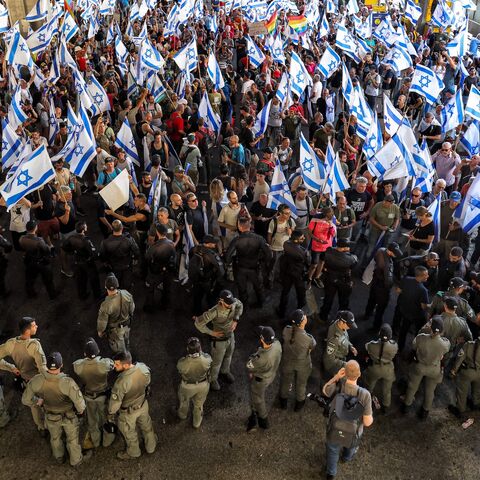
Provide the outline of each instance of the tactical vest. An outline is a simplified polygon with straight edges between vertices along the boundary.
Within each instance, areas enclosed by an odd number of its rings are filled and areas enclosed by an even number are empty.
[[[42,392],[44,401],[44,407],[47,412],[62,414],[72,410],[73,408],[73,403],[69,397],[61,392],[60,387],[60,381],[68,376],[64,374],[59,374],[52,378],[45,378],[42,388]]]
[[[16,339],[13,343],[14,344],[11,356],[17,368],[20,370],[22,378],[28,381],[32,378],[39,373],[34,357],[31,356],[27,350],[28,340],[24,340],[26,341]]]
[[[104,392],[107,388],[107,377],[108,375],[102,365],[102,370],[99,368],[101,364],[94,359],[83,360],[82,367],[82,371],[78,374],[82,381],[85,385],[85,392],[98,393]]]
[[[130,407],[135,406],[142,402],[145,396],[145,390],[148,384],[148,379],[140,368],[136,366],[133,366],[134,372],[129,374],[131,385],[128,391],[124,396],[122,404],[122,408],[126,408]]]

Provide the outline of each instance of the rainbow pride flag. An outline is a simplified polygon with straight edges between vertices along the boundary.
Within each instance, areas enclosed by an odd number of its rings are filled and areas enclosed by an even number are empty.
[[[270,34],[276,30],[278,18],[278,13],[279,12],[275,11],[269,20],[265,22],[265,26],[267,29],[269,34]]]
[[[73,0],[64,0],[64,5],[65,11],[69,12],[72,16],[74,16],[73,5]]]
[[[289,26],[299,34],[305,33],[308,27],[308,22],[306,18],[302,13],[301,15],[289,16],[288,17],[288,22]]]

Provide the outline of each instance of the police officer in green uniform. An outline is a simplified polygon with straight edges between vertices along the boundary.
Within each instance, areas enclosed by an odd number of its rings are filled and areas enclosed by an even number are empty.
[[[106,420],[106,407],[108,391],[108,375],[114,368],[113,360],[99,356],[100,351],[98,346],[93,338],[88,338],[84,347],[84,358],[77,360],[73,363],[73,368],[75,373],[80,379],[84,387],[83,393],[86,404],[88,430],[93,447],[98,448],[101,443],[104,447],[111,446],[116,436],[103,430],[103,442],[102,439],[102,428]]]
[[[148,404],[146,397],[149,384],[151,380],[150,370],[145,364],[138,362],[133,365],[131,355],[128,351],[115,354],[114,361],[115,369],[119,374],[112,389],[108,407],[108,418],[110,422],[114,419],[114,415],[118,413],[118,427],[126,442],[126,451],[117,453],[118,459],[127,460],[140,457],[141,453],[137,431],[137,425],[143,436],[146,452],[151,454],[156,450],[157,438],[154,432]]]
[[[444,356],[450,349],[450,341],[442,336],[443,328],[443,321],[441,317],[435,316],[431,322],[431,334],[421,333],[414,339],[412,346],[415,353],[416,360],[409,370],[409,377],[407,390],[402,408],[402,413],[407,413],[413,403],[415,395],[418,390],[423,378],[425,378],[425,390],[423,406],[419,413],[420,419],[426,419],[432,406],[435,390],[437,385],[442,382],[443,374],[442,360]]]
[[[114,353],[125,352],[129,349],[129,341],[131,320],[135,309],[135,304],[132,295],[126,290],[119,289],[119,283],[117,278],[112,274],[105,279],[105,288],[107,292],[107,296],[100,306],[97,321],[97,326],[98,336],[102,337],[106,334],[111,349]]]
[[[323,354],[323,364],[326,374],[330,378],[338,372],[340,368],[345,366],[347,356],[350,352],[356,357],[357,351],[351,343],[349,339],[348,330],[351,328],[357,328],[353,313],[347,310],[339,310],[336,319],[330,326],[328,330],[326,342],[326,348]]]
[[[193,428],[199,428],[203,419],[203,406],[207,397],[210,387],[209,376],[212,360],[209,354],[202,352],[201,345],[199,339],[195,337],[190,337],[187,342],[187,355],[181,358],[177,363],[177,369],[182,378],[178,391],[179,405],[177,412],[178,417],[183,421],[187,418],[191,400],[193,404]]]
[[[14,365],[18,370],[23,381],[22,388],[36,375],[46,370],[46,361],[44,352],[38,339],[32,338],[37,333],[38,327],[34,318],[30,317],[23,317],[19,323],[20,336],[10,339],[0,347],[0,359],[10,357],[13,361]],[[31,410],[33,419],[41,436],[45,438],[47,434],[43,412],[41,408],[35,404],[31,404]]]
[[[398,352],[398,344],[392,338],[392,330],[389,324],[383,324],[380,329],[378,339],[370,341],[365,345],[370,361],[369,365],[364,373],[364,380],[367,388],[372,394],[378,381],[382,381],[382,413],[388,413],[391,405],[391,392],[393,383],[396,379],[395,374],[393,360]]]
[[[0,381],[0,428],[4,427],[10,422],[11,418],[5,403],[2,386]],[[12,364],[2,359],[0,362],[0,370],[8,371],[16,375],[20,375],[20,371]]]
[[[47,358],[47,371],[38,374],[28,383],[22,397],[22,404],[29,406],[36,405],[43,406],[45,413],[45,422],[50,435],[50,442],[53,455],[58,463],[64,463],[65,447],[62,437],[64,432],[66,439],[66,448],[69,454],[71,466],[77,466],[92,455],[90,450],[83,456],[79,441],[79,421],[76,413],[82,415],[86,407],[84,399],[79,387],[73,379],[60,371],[63,365],[62,355],[58,352],[53,352]]]
[[[243,312],[243,305],[241,301],[235,298],[229,290],[221,290],[218,303],[213,307],[198,317],[193,317],[197,330],[212,337],[211,342],[211,349],[212,363],[210,377],[210,381],[211,389],[215,391],[221,390],[218,380],[219,372],[227,383],[233,383],[235,379],[230,371],[230,367],[235,345],[235,339],[234,332],[237,327],[238,322]],[[207,326],[210,322],[213,329],[211,329]]]
[[[288,405],[288,396],[291,384],[295,387],[296,396],[295,411],[299,411],[303,408],[305,403],[307,382],[312,370],[311,352],[316,346],[316,342],[313,336],[309,334],[304,330],[308,320],[302,309],[296,309],[291,316],[291,325],[287,325],[283,331],[283,349],[281,369],[280,400],[280,405],[282,409],[286,409]]]
[[[469,391],[471,388],[472,402],[475,409],[480,409],[480,336],[474,341],[469,341],[464,344],[460,350],[456,358],[450,374],[456,381],[456,405],[449,405],[449,411],[460,418],[467,408],[467,399]]]
[[[457,300],[458,306],[456,310],[457,315],[472,323],[476,323],[476,316],[474,311],[466,299],[461,296],[468,284],[468,283],[459,277],[455,277],[450,280],[449,288],[446,292],[440,291],[435,294],[429,307],[429,316],[431,317],[442,314],[444,310],[443,303],[444,296],[454,298]]]
[[[260,346],[255,353],[251,355],[249,360],[246,364],[250,379],[251,409],[251,414],[248,420],[247,428],[247,432],[255,430],[257,425],[263,429],[269,429],[268,414],[265,399],[265,393],[268,386],[274,381],[282,356],[282,348],[280,343],[275,337],[275,332],[271,327],[265,326],[258,327],[260,342]]]

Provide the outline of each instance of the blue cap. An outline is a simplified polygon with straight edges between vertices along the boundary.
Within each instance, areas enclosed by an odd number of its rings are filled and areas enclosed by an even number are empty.
[[[449,199],[454,201],[459,202],[462,200],[462,196],[460,192],[456,191],[453,191],[450,195]]]

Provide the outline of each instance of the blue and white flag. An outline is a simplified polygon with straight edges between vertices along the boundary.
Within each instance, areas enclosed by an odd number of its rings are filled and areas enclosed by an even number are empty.
[[[326,13],[323,14],[322,20],[320,24],[318,36],[321,38],[328,36],[330,29]]]
[[[55,114],[55,105],[53,101],[53,98],[50,98],[49,107],[49,126],[48,143],[51,147],[59,130],[59,123]]]
[[[89,77],[89,81],[87,85],[87,92],[90,97],[92,101],[92,105],[90,109],[92,111],[92,115],[95,116],[103,112],[110,110],[110,103],[106,92],[103,87],[98,81],[93,74]]]
[[[213,50],[209,55],[208,60],[207,73],[212,82],[217,90],[223,88],[225,84],[221,71],[215,56]]]
[[[279,83],[275,94],[279,99],[282,107],[287,100],[289,95],[289,93],[288,78],[286,72],[284,72]]]
[[[128,71],[126,61],[127,61],[128,53],[124,44],[121,39],[121,37],[117,35],[115,42],[115,51],[117,59],[117,63],[122,77],[126,75]]]
[[[67,43],[79,32],[79,28],[72,15],[67,12],[64,17],[63,23],[61,28],[61,32],[65,39]]]
[[[394,45],[397,40],[398,36],[395,31],[389,18],[383,20],[373,32],[373,36],[390,48]]]
[[[254,68],[258,68],[264,61],[266,57],[249,35],[245,36],[247,43],[247,50],[249,62],[251,63]]]
[[[52,38],[58,31],[58,23],[56,18],[51,21],[45,24],[36,31],[27,37],[26,41],[32,55],[33,54],[37,54],[42,52],[48,47],[51,42]]]
[[[2,151],[1,149],[2,157],[2,168],[5,169],[11,167],[15,161],[19,158],[22,148],[22,142],[20,138],[9,124],[9,123],[4,120],[3,122],[2,143]]]
[[[270,111],[272,102],[272,100],[269,100],[258,114],[254,125],[252,130],[256,138],[264,134],[267,128]]]
[[[166,94],[166,90],[158,75],[156,74],[147,80],[147,87],[150,92],[153,96],[156,102],[160,102]]]
[[[397,44],[395,47],[390,50],[384,58],[382,63],[391,65],[392,68],[398,76],[403,70],[404,70],[413,66],[413,62],[409,52]]]
[[[272,57],[273,61],[282,65],[285,65],[286,61],[286,56],[285,58],[283,42],[280,35],[276,35],[273,39],[270,50],[272,54]]]
[[[440,240],[441,224],[441,195],[440,193],[430,205],[429,204],[428,211],[431,213],[434,226],[434,243],[436,243]]]
[[[19,65],[24,65],[28,67],[28,68],[32,68],[33,62],[28,45],[26,41],[19,32],[18,27],[14,27],[14,32],[8,45],[6,56],[6,60],[8,64],[12,66]]]
[[[139,10],[139,6],[137,2],[133,2],[130,8],[129,17],[130,22],[132,23],[136,21],[137,20],[141,20]]]
[[[27,160],[23,162],[21,166],[9,180],[2,185],[0,192],[6,203],[8,211],[16,203],[29,194],[40,188],[55,177],[55,172],[45,146],[41,144],[30,156]]]
[[[358,5],[357,0],[349,0],[346,7],[347,13],[350,15],[354,15],[360,11],[358,10],[360,10]]]
[[[214,111],[210,103],[207,93],[205,92],[202,97],[198,110],[199,116],[203,118],[205,122],[205,126],[218,133],[220,131],[221,123],[221,119],[219,115]]]
[[[165,61],[160,53],[151,42],[147,38],[142,43],[140,51],[140,55],[142,58],[142,63],[144,68],[157,72],[162,68],[165,63]]]
[[[472,85],[470,91],[470,92],[465,108],[465,113],[469,115],[476,120],[480,121],[480,92],[476,86]]]
[[[292,94],[296,94],[300,98],[304,91],[307,86],[312,86],[313,84],[312,79],[305,66],[303,62],[297,53],[293,51],[291,55],[290,68],[289,72],[290,78],[290,87]]]
[[[413,152],[413,158],[416,165],[415,169],[419,173],[415,176],[413,186],[420,188],[423,193],[428,193],[432,191],[433,185],[433,180],[436,173],[432,163],[429,149],[425,139],[424,139],[420,147],[418,152]]]
[[[112,20],[107,31],[106,42],[107,46],[108,45],[115,41],[116,32],[114,24],[115,24],[115,22],[112,18]]]
[[[394,135],[403,122],[403,116],[394,106],[390,100],[387,95],[384,94],[384,125],[386,131],[390,137]]]
[[[420,64],[417,64],[412,80],[412,83],[410,88],[410,92],[414,92],[425,97],[427,103],[432,104],[436,102],[445,86],[442,80],[430,69]]]
[[[326,13],[338,15],[338,9],[334,0],[327,0],[326,5]]]
[[[79,70],[75,68],[72,71],[75,86],[80,99],[81,104],[83,104],[87,109],[91,109],[92,105],[92,100],[88,92],[88,88],[86,83],[84,79]]]
[[[458,57],[460,58],[467,54],[469,50],[469,35],[468,31],[467,26],[463,27],[458,33],[445,47],[449,55],[453,57]]]
[[[74,70],[78,69],[77,68],[77,65],[67,48],[65,41],[62,39],[59,44],[57,56],[58,56],[58,60],[61,65],[66,65],[70,67]]]
[[[365,141],[367,133],[373,120],[373,113],[365,98],[363,90],[358,84],[354,89],[355,93],[353,105],[351,107],[351,113],[355,115],[357,119],[357,123],[356,134]]]
[[[100,15],[108,16],[109,15],[113,15],[115,10],[115,6],[116,0],[103,0],[103,1],[100,6],[99,11]]]
[[[365,20],[359,24],[355,23],[354,28],[355,26],[355,31],[358,37],[358,38],[369,39],[372,37],[373,30],[372,23],[372,14],[369,14]]]
[[[329,140],[326,155],[326,163],[330,165],[329,172],[327,178],[325,192],[330,194],[330,200],[336,205],[336,193],[338,192],[346,190],[351,187],[342,168],[340,160],[338,155],[336,155]]]
[[[8,31],[10,27],[9,26],[9,16],[7,8],[5,8],[1,3],[0,6],[0,34]]]
[[[345,99],[347,103],[350,108],[352,107],[355,101],[356,96],[356,92],[353,86],[353,84],[348,70],[344,63],[342,63],[342,92]]]
[[[123,149],[128,157],[138,166],[140,166],[140,161],[137,150],[132,131],[129,123],[128,118],[125,118],[118,134],[114,143],[117,147]]]
[[[376,112],[373,112],[373,120],[367,133],[366,138],[363,145],[363,150],[367,159],[371,159],[383,145],[383,141],[382,132]]]
[[[322,56],[318,65],[318,68],[326,80],[333,74],[341,63],[340,57],[328,44]]]
[[[26,15],[25,20],[28,22],[35,22],[40,21],[46,18],[48,13],[47,4],[47,0],[37,0],[37,2],[30,12]]]
[[[297,217],[297,209],[292,195],[279,161],[277,159],[272,177],[270,189],[268,196],[267,208],[277,210],[280,204],[286,204],[291,210],[293,219]]]
[[[460,222],[465,233],[468,234],[480,225],[480,175],[477,174],[472,183],[461,206],[462,206]],[[457,212],[455,212],[455,216],[457,216]]]
[[[94,137],[93,130],[86,110],[81,103],[78,115],[78,121],[80,125],[76,145],[66,157],[66,162],[68,162],[70,171],[75,175],[79,177],[82,177],[87,167],[96,155],[96,143]]]
[[[173,58],[180,70],[184,70],[190,72],[194,70],[197,66],[198,62],[198,55],[196,39],[192,37],[192,39],[185,47],[175,54]]]
[[[300,134],[300,166],[305,186],[309,189],[317,193],[323,188],[326,176],[326,169],[325,165],[318,157],[312,148],[306,140],[302,132]]]
[[[477,155],[480,153],[480,136],[479,121],[475,119],[470,125],[467,130],[464,134],[460,141],[463,146],[470,156]]]
[[[360,63],[361,59],[358,54],[358,46],[355,39],[351,33],[347,29],[344,25],[338,23],[337,28],[337,32],[335,44],[338,47],[342,50],[357,63]]]
[[[442,132],[446,133],[464,122],[464,108],[462,98],[462,91],[458,89],[454,97],[452,97],[444,107],[441,112],[442,126]]]
[[[8,121],[11,126],[14,130],[28,120],[28,116],[23,110],[23,103],[21,91],[21,87],[18,86],[12,98],[9,110],[8,111]]]
[[[54,162],[59,159],[63,157],[64,158],[70,155],[75,148],[80,130],[83,126],[79,121],[69,101],[67,107],[67,139],[64,145],[60,151],[51,158],[52,162]]]
[[[449,26],[453,24],[455,19],[452,11],[446,4],[443,0],[440,0],[437,5],[431,17],[431,21],[434,26],[439,27],[446,29]]]
[[[405,17],[414,25],[415,25],[422,14],[422,8],[413,1],[415,0],[407,0],[405,8]]]

